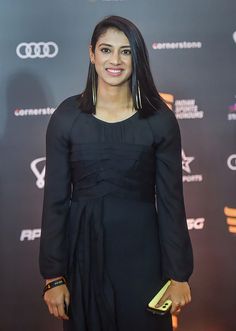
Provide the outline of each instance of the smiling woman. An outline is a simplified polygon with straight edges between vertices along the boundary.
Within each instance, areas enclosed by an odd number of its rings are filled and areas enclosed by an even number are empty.
[[[90,45],[90,53],[91,63],[95,64],[95,68],[98,75],[99,80],[103,78],[102,73],[108,73],[112,77],[121,77],[121,79],[115,82],[123,83],[124,82],[128,83],[128,79],[130,78],[132,71],[132,66],[131,51],[128,39],[124,34],[124,33],[118,30],[110,28],[99,38],[99,42],[95,49],[95,53],[94,54]],[[106,43],[112,39],[113,44]],[[112,84],[112,80],[107,82],[108,84]],[[104,80],[106,83],[106,74]],[[102,84],[102,82],[99,83]]]
[[[98,78],[97,81],[98,88],[97,89],[97,93],[99,96],[96,106],[96,113],[98,117],[103,117],[107,120],[116,120],[130,115],[134,112],[132,105],[130,93],[126,93],[129,91],[129,82],[132,72],[132,65],[131,48],[128,39],[122,31],[112,28],[108,28],[100,37],[94,51],[92,50],[92,46],[90,46],[90,56],[91,62],[94,66]],[[108,100],[113,96],[115,96],[116,102],[120,103],[120,112],[116,109],[112,110],[110,106],[106,107]]]
[[[148,303],[160,288],[170,279],[170,284],[162,298],[162,302],[168,298],[172,301],[171,313],[177,312],[192,299],[188,282],[193,269],[192,247],[187,227],[183,195],[181,148],[181,140],[179,126],[174,114],[163,101],[155,87],[150,69],[147,50],[142,35],[135,25],[127,19],[117,16],[110,16],[98,23],[93,33],[89,50],[90,63],[86,87],[82,93],[68,98],[62,102],[52,115],[47,129],[46,144],[46,168],[41,237],[40,242],[40,271],[46,281],[44,299],[51,314],[63,320],[64,331],[172,331],[170,311],[163,316],[152,315],[146,308]]]

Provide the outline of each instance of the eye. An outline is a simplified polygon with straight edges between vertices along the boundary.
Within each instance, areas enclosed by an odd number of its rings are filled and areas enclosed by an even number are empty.
[[[109,53],[110,51],[110,49],[108,48],[102,48],[100,49],[102,53]]]
[[[125,49],[121,52],[126,55],[131,55],[131,50],[129,49]]]

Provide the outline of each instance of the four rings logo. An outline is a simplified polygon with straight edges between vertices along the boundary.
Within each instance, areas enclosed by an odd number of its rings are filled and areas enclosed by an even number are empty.
[[[31,162],[30,166],[32,171],[36,177],[37,178],[36,183],[37,187],[41,189],[42,188],[44,188],[45,180],[45,162],[46,158],[45,157],[41,157],[41,158],[36,159]],[[41,165],[41,170],[40,172],[39,165],[40,163]]]
[[[35,43],[37,42],[31,42],[29,43],[23,42],[18,45],[16,49],[16,53],[21,59],[25,59],[29,58],[33,59],[38,58],[51,58],[55,57],[58,53],[58,45],[54,42],[51,41],[47,42],[41,42]]]

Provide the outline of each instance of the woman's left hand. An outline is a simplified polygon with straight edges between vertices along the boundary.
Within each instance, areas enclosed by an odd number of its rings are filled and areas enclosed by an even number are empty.
[[[160,307],[168,298],[172,301],[171,314],[176,314],[180,313],[182,307],[191,302],[191,293],[190,288],[188,282],[179,282],[171,279],[171,283],[163,296],[156,306],[156,307]]]

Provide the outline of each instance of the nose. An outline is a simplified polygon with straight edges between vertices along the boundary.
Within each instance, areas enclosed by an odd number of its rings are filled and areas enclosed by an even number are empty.
[[[114,65],[119,65],[121,62],[120,55],[118,51],[116,52],[115,50],[112,54],[111,52],[110,63]]]

